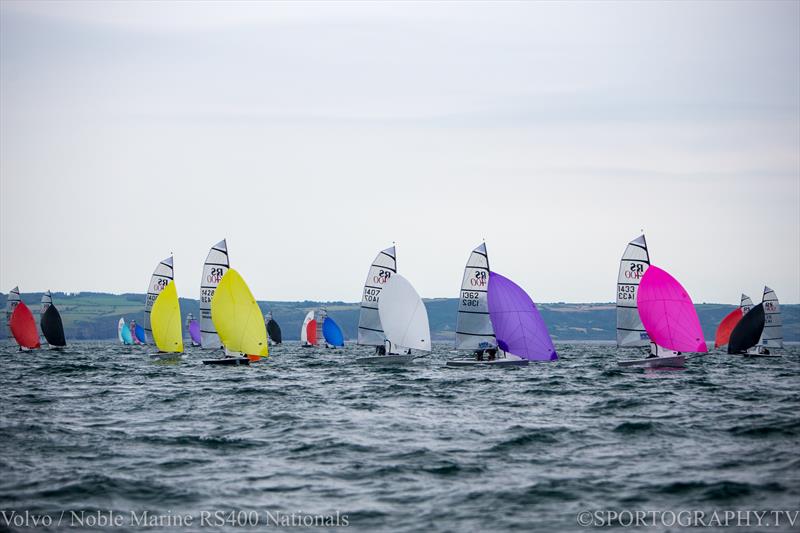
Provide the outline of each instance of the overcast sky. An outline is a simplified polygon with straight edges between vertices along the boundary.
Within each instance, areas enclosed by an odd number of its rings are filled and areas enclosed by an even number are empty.
[[[758,300],[765,283],[786,303],[800,303],[800,2],[683,2],[355,3],[29,2],[3,2],[0,11],[0,290],[145,292],[154,265],[174,251],[177,289],[182,297],[198,298],[202,262],[210,245],[227,236],[231,260],[260,300],[358,299],[369,264],[379,250],[397,242],[399,269],[424,297],[456,297],[469,251],[486,238],[492,269],[517,281],[537,301],[613,301],[618,262],[627,242],[645,229],[653,261],[680,280],[696,302],[737,302],[743,290]]]

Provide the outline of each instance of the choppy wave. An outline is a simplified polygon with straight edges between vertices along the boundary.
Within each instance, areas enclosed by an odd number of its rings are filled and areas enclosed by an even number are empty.
[[[351,528],[364,531],[475,530],[575,530],[577,511],[601,509],[667,509],[794,508],[800,499],[797,452],[800,425],[797,386],[800,351],[792,347],[783,359],[748,361],[718,353],[690,360],[687,370],[676,372],[620,371],[612,346],[559,345],[560,361],[510,369],[455,369],[443,367],[451,347],[438,345],[432,355],[404,368],[369,368],[352,362],[363,348],[312,351],[291,343],[274,348],[270,359],[240,368],[203,367],[201,350],[189,351],[178,365],[151,363],[146,347],[123,347],[108,343],[78,343],[68,351],[22,354],[10,349],[0,350],[0,508],[19,510],[142,510],[192,513],[218,509],[347,514]]]

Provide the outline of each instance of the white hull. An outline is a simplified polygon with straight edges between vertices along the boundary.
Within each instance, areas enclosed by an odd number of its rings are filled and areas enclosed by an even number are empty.
[[[625,367],[654,368],[664,367],[667,368],[681,368],[685,366],[685,356],[681,355],[677,355],[675,356],[649,357],[649,358],[637,360],[622,361],[618,362],[618,366]]]
[[[492,361],[487,360],[479,361],[473,358],[468,359],[460,359],[450,360],[446,362],[446,366],[453,367],[467,367],[490,366],[516,366],[516,367],[529,365],[529,361],[524,359],[516,359],[506,358],[491,360]]]
[[[393,365],[408,364],[416,357],[412,355],[384,355],[382,356],[361,357],[356,359],[356,363],[361,364]]]

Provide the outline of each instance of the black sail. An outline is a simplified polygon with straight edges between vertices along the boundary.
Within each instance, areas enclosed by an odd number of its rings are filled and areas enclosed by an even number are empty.
[[[754,347],[759,341],[765,325],[765,316],[763,304],[759,304],[751,308],[738,323],[731,333],[729,341],[728,350],[728,354],[737,354],[746,352],[748,349]]]
[[[267,332],[269,337],[274,343],[279,344],[282,342],[282,336],[280,327],[274,319],[270,319],[267,324]]]
[[[50,304],[41,317],[40,323],[42,331],[49,345],[54,346],[66,346],[62,320],[60,314],[54,305]]]

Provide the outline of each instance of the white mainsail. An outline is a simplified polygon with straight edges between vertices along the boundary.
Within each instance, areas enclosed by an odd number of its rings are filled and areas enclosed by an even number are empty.
[[[474,249],[470,255],[465,268],[460,292],[455,339],[455,348],[462,350],[473,350],[494,348],[497,344],[489,314],[487,296],[489,273],[489,263],[485,243]]]
[[[151,309],[155,301],[158,296],[174,277],[173,261],[173,257],[170,256],[159,263],[152,274],[146,298],[144,319],[145,341],[148,335],[152,336],[152,332],[150,318]],[[130,333],[135,336],[135,331]]]
[[[229,268],[229,261],[226,240],[224,239],[211,247],[204,264],[200,288],[200,301],[199,306],[200,312],[201,348],[206,349],[218,349],[224,347],[211,318],[211,302],[217,287],[220,281]]]
[[[19,304],[21,300],[18,286],[15,286],[9,293],[7,297],[6,308],[5,307],[6,317],[7,336],[9,339],[13,339],[13,335],[10,328],[10,320],[15,308]]]
[[[770,348],[783,348],[782,324],[779,301],[774,291],[765,285],[762,301],[764,308],[765,320],[765,324],[759,345]]]
[[[629,243],[622,257],[618,275],[616,308],[617,314],[617,346],[622,347],[640,347],[649,346],[650,341],[639,315],[637,304],[638,287],[641,279],[650,264],[649,255],[644,234]]]
[[[383,346],[385,339],[384,329],[382,326],[378,308],[381,294],[385,285],[397,271],[396,264],[396,252],[394,246],[380,252],[371,265],[365,283],[362,296],[358,330],[358,344],[362,345]]]
[[[425,351],[431,351],[430,329],[427,312],[425,306],[417,292],[407,280],[399,274],[394,274],[383,287],[381,297],[378,303],[380,319],[386,337],[394,347],[403,348],[410,348]]]
[[[310,310],[307,314],[301,327],[300,339],[302,344],[310,344],[308,340],[307,331],[307,327],[309,323],[315,319],[315,314],[314,310]]]
[[[744,294],[741,294],[740,308],[743,317],[753,307],[753,303],[750,297]]]

